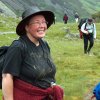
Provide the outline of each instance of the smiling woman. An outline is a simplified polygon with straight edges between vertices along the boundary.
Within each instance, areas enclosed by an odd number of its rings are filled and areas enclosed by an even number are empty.
[[[42,11],[31,8],[30,8],[26,10],[25,11],[22,16],[22,21],[19,22],[16,29],[16,33],[20,36],[18,40],[16,40],[13,42],[12,43],[8,50],[5,58],[4,67],[2,74],[3,77],[2,82],[2,91],[4,100],[48,100],[63,100],[63,90],[60,86],[56,85],[55,75],[56,73],[56,68],[51,57],[50,50],[48,43],[44,40],[42,39],[45,35],[46,34],[46,30],[53,24],[54,20],[54,13],[50,11]]]
[[[39,44],[39,41],[37,41],[39,38],[43,38],[45,35],[46,34],[46,30],[47,30],[47,24],[46,24],[46,21],[43,15],[38,15],[31,18],[31,20],[30,19],[26,26],[25,26],[25,30],[26,30],[27,36],[30,38],[31,41],[33,41],[36,45]],[[37,42],[35,43],[35,42]],[[36,44],[36,43],[38,43]]]

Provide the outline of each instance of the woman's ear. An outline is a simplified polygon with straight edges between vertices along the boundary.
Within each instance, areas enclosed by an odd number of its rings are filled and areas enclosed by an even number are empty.
[[[28,26],[26,24],[25,29],[27,33],[28,31]]]

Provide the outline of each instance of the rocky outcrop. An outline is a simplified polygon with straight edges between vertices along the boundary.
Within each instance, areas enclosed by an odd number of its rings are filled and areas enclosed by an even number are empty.
[[[16,17],[16,14],[8,7],[3,3],[0,1],[0,14],[4,14],[3,13],[8,16]]]

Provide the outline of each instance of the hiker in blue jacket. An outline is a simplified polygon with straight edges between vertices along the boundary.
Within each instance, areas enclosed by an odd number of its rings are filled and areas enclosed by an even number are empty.
[[[96,39],[96,26],[93,22],[93,19],[90,18],[86,20],[88,21],[81,26],[81,31],[83,32],[84,46],[84,53],[87,54],[87,52],[90,56],[91,54],[90,53],[92,46],[93,48],[94,43],[94,39]],[[88,46],[88,42],[89,40],[90,44]]]

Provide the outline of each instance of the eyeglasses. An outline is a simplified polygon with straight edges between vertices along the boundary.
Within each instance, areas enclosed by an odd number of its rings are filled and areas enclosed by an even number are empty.
[[[38,21],[30,23],[30,25],[34,25],[39,26],[42,24],[43,25],[47,25],[49,23],[47,21],[43,21],[41,22]]]

